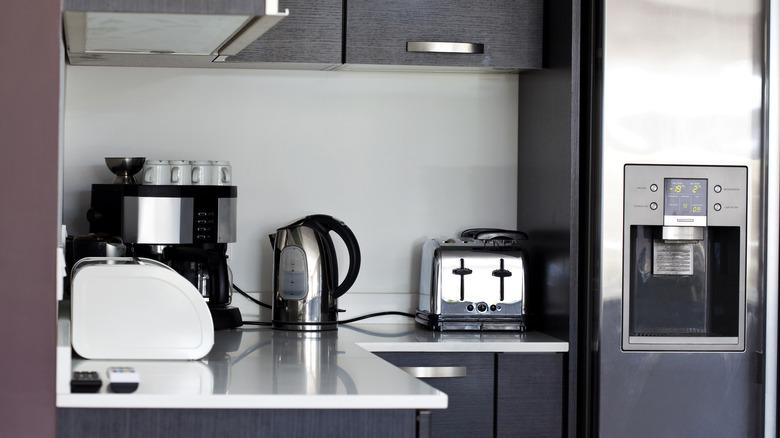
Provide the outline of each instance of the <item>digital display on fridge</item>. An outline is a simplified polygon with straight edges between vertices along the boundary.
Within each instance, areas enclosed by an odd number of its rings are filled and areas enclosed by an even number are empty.
[[[707,216],[707,179],[664,178],[664,216]]]

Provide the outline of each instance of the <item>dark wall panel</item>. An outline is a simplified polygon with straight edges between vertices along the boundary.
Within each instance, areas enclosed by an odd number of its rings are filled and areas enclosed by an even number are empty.
[[[55,437],[55,345],[56,341],[55,272],[57,238],[59,69],[60,25],[60,2],[56,0],[4,0],[0,23],[0,51],[5,57],[0,63],[0,150],[3,164],[0,173],[0,352],[0,437]]]
[[[574,437],[576,416],[577,339],[579,194],[579,100],[580,0],[565,1],[545,0],[544,8],[543,70],[520,73],[519,79],[518,228],[529,233],[530,268],[528,302],[531,326],[570,341],[570,351],[566,383],[569,389],[567,409],[568,435]]]

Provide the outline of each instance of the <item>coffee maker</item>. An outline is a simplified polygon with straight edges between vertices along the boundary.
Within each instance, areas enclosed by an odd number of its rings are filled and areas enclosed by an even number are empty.
[[[91,206],[87,214],[90,233],[103,233],[121,237],[127,248],[127,256],[150,258],[169,265],[196,287],[208,304],[216,330],[233,328],[243,325],[239,309],[230,306],[232,294],[232,279],[227,263],[227,244],[236,241],[236,210],[237,186],[190,185],[92,184]]]

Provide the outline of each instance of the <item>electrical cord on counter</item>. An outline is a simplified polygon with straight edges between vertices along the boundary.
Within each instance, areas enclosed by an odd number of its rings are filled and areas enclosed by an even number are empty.
[[[363,315],[349,319],[337,321],[337,324],[348,324],[362,320],[381,316],[394,315],[414,318],[415,315],[406,312],[394,311],[386,311]],[[247,325],[268,326],[272,324],[271,322],[255,321],[243,321],[243,323]],[[306,322],[301,325],[330,325],[334,323],[325,323]]]
[[[234,284],[232,284],[233,289],[240,294],[249,300],[260,306],[264,308],[271,309],[271,305],[262,302],[254,298],[247,293],[245,292]]]
[[[416,315],[407,312],[395,311],[386,311],[363,315],[343,320],[336,321],[339,324],[347,324],[371,318],[390,315],[403,316],[412,318]],[[271,305],[262,302],[254,298],[234,284],[231,284],[234,290],[247,299],[264,308],[271,309]],[[246,325],[267,326],[271,326],[272,322],[256,321],[242,321]],[[306,323],[306,325],[320,325],[317,323]],[[321,323],[324,324],[333,324],[331,323]]]
[[[343,320],[339,320],[337,324],[347,324],[370,318],[382,316],[391,315],[403,316],[413,318],[415,317],[415,315],[407,312],[395,311],[383,311],[385,312],[380,312],[369,314],[359,316]]]

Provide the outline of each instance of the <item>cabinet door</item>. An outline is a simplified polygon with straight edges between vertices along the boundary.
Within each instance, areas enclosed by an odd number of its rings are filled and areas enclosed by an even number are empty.
[[[564,394],[563,375],[564,354],[554,353],[503,353],[497,355],[496,438],[561,438],[563,434],[563,398]]]
[[[408,65],[425,66],[449,66],[512,69],[527,69],[540,68],[542,59],[542,0],[488,0],[484,1],[462,0],[347,0],[346,52],[345,59],[348,64]],[[459,43],[454,46],[433,46],[426,43]],[[436,53],[440,50],[462,52],[458,53]],[[479,53],[462,53],[474,50]]]
[[[380,353],[379,356],[397,366],[407,368],[410,374],[427,375],[439,375],[439,377],[420,378],[425,382],[447,394],[449,402],[447,410],[432,410],[429,420],[431,438],[493,438],[494,381],[494,354],[490,353]]]
[[[227,62],[252,63],[296,63],[302,66],[317,66],[338,65],[342,64],[343,0],[279,0],[280,10],[288,8],[291,14],[236,55],[229,58]]]

